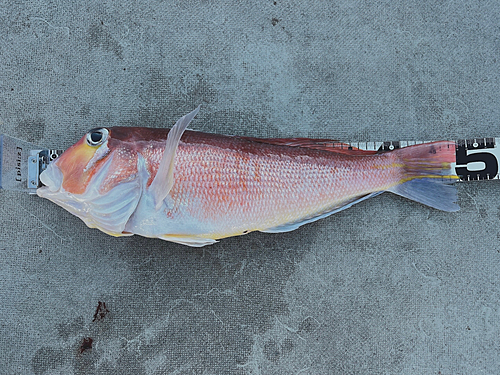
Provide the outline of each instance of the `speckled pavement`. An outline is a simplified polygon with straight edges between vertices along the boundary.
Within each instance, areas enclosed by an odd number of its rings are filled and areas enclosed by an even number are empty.
[[[443,374],[500,374],[500,185],[499,181],[458,184],[460,212],[447,214],[386,193],[328,218],[285,234],[253,233],[200,249],[139,237],[112,238],[94,229],[47,200],[21,193],[0,190],[0,374],[189,374],[212,375],[237,374]],[[207,132],[264,137],[326,137],[348,141],[423,140],[500,136],[500,3],[496,1],[424,1],[418,0],[369,1],[63,1],[1,1],[0,12],[0,132],[48,147],[67,148],[91,128],[114,125],[167,127],[201,103],[202,109],[190,127]]]

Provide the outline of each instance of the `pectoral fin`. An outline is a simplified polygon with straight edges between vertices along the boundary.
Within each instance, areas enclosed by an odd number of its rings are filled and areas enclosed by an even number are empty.
[[[158,210],[169,193],[174,183],[174,165],[176,152],[181,136],[189,124],[199,111],[200,107],[199,105],[195,110],[184,116],[179,119],[169,132],[166,143],[165,150],[156,175],[149,188],[153,195],[156,210]]]

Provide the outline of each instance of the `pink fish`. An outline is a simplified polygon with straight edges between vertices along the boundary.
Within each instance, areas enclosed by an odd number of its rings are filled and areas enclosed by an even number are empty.
[[[455,159],[455,142],[442,141],[406,147],[389,152],[362,151],[331,140],[297,139],[263,139],[217,135],[185,130],[198,111],[199,107],[178,121],[171,130],[133,127],[118,127],[93,129],[52,163],[40,176],[43,185],[37,192],[39,196],[49,199],[82,219],[87,225],[114,236],[138,235],[157,238],[192,246],[202,246],[215,243],[218,239],[245,234],[252,231],[273,232],[286,232],[330,215],[383,192],[389,191],[443,211],[457,211],[456,190],[451,183],[458,178],[450,168]]]

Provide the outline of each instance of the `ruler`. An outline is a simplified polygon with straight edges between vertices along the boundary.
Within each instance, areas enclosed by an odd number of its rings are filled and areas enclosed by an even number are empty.
[[[39,179],[40,173],[64,151],[62,150],[45,148],[7,135],[0,135],[0,189],[20,191],[36,194],[36,189],[42,185]],[[474,138],[454,141],[456,153],[456,161],[450,166],[459,178],[459,181],[496,180],[500,179],[499,172],[500,148],[500,138]],[[384,142],[363,142],[339,143],[340,147],[349,147],[372,151],[389,151],[418,144],[429,143],[433,141],[388,141]]]
[[[62,150],[50,149],[38,146],[34,144],[2,134],[0,136],[0,189],[27,192],[31,194],[36,194],[36,189],[42,185],[38,177],[47,167],[52,162],[64,151]]]
[[[464,140],[450,141],[455,143],[456,156],[456,160],[451,167],[455,172],[461,181],[486,180],[500,179],[499,171],[500,149],[500,138],[473,138]],[[434,141],[391,141],[389,142],[356,142],[348,143],[351,147],[355,147],[363,150],[380,151],[391,151],[395,149],[401,148],[424,143],[429,143]]]

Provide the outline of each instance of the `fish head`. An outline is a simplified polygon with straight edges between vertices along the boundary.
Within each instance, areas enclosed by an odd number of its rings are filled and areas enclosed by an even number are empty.
[[[90,180],[102,167],[107,159],[112,158],[112,152],[108,146],[109,136],[109,130],[105,128],[97,128],[91,130],[53,162],[48,167],[40,176],[40,180],[51,192],[62,191],[77,195],[81,195],[87,190]]]
[[[95,227],[109,234],[120,236],[128,219],[134,211],[141,194],[141,190],[144,185],[141,181],[141,173],[138,173],[138,153],[134,150],[132,142],[125,142],[121,139],[112,139],[112,129],[97,128],[91,130],[47,167],[40,175],[40,180],[44,186],[36,190],[38,196],[51,200],[82,219],[90,227]],[[143,174],[148,172],[143,168]]]

